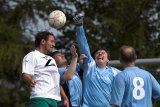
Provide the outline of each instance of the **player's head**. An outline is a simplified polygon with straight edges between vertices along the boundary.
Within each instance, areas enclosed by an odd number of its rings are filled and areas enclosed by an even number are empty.
[[[120,54],[119,58],[121,63],[124,64],[129,64],[135,62],[136,58],[137,60],[137,54],[136,56],[135,49],[133,47],[129,46],[122,46],[120,49]]]
[[[104,66],[108,65],[109,59],[109,52],[104,49],[105,48],[100,47],[96,49],[93,53],[94,54],[92,54],[95,60],[96,64],[100,67],[106,67]]]
[[[45,53],[50,53],[53,49],[55,46],[55,38],[53,34],[54,33],[51,33],[47,31],[41,31],[43,32],[38,32],[35,37],[35,47],[38,48],[42,48],[43,51],[45,51]]]
[[[51,53],[50,52],[49,56],[53,57],[55,60],[58,67],[65,67],[67,63],[67,61],[65,57],[64,53],[63,53],[59,51],[55,51]]]

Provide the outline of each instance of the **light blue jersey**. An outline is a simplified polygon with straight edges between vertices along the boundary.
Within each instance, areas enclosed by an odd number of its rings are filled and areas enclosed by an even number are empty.
[[[137,67],[126,67],[123,71],[116,76],[113,83],[113,88],[111,100],[111,104],[117,105],[121,107],[152,107],[152,98],[155,99],[156,99],[160,98],[160,86],[159,84],[152,75],[148,72],[144,70]]]
[[[84,31],[83,26],[83,25],[76,27],[76,41],[77,41],[80,52],[80,54],[84,54],[88,57],[84,60],[83,66],[84,74],[84,88],[83,99],[83,103],[82,107],[110,107],[110,95],[111,91],[112,83],[114,76],[120,71],[116,69],[111,67],[100,68],[96,65],[95,61],[92,57],[90,53],[90,51]]]
[[[74,106],[80,107],[82,100],[82,83],[78,74],[78,71],[80,71],[80,67],[79,64],[77,64],[75,73],[74,74],[72,80],[68,80],[67,83],[69,89],[70,99],[71,105]],[[63,82],[62,77],[64,73],[67,69],[64,68],[59,68],[58,70],[60,74],[61,80],[60,78],[62,85],[64,81]],[[69,66],[65,67],[67,68]]]

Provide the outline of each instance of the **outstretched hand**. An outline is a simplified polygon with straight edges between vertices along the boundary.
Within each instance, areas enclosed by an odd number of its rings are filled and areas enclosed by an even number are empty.
[[[70,49],[72,56],[72,57],[77,58],[78,56],[77,52],[75,51],[78,49],[76,49],[74,44],[73,43]]]
[[[77,25],[82,25],[83,24],[84,14],[81,13],[77,15],[73,18],[74,23]]]

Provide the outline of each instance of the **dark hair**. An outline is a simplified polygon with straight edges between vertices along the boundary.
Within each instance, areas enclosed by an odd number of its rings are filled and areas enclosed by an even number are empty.
[[[41,31],[43,32],[38,32],[35,36],[35,47],[39,47],[40,45],[40,43],[42,39],[47,40],[49,36],[50,35],[54,37],[55,38],[53,34],[54,33],[51,33],[47,31]]]
[[[129,46],[122,46],[120,49],[120,61],[124,63],[130,63],[136,60],[137,56],[136,57],[135,49],[133,47]]]
[[[92,57],[95,59],[95,55],[97,51],[102,50],[106,51],[106,52],[108,55],[108,60],[110,56],[110,52],[106,50],[106,49],[102,47],[99,47],[93,51],[92,53]]]
[[[56,51],[49,53],[48,56],[54,57],[55,55],[59,53],[64,54],[63,52],[56,50]]]
[[[55,51],[50,53],[49,52],[48,56],[55,57],[53,56],[59,53],[63,53],[59,51]]]

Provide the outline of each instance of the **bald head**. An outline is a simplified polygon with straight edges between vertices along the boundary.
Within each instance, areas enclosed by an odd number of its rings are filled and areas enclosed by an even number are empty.
[[[124,64],[135,62],[136,58],[137,58],[134,48],[133,48],[130,46],[122,46],[120,49],[120,62],[122,63],[126,63]]]

